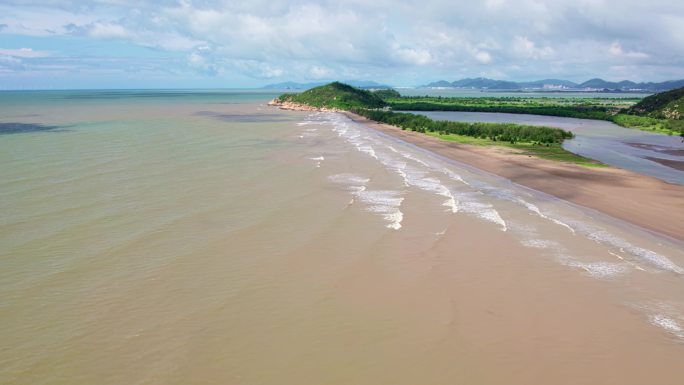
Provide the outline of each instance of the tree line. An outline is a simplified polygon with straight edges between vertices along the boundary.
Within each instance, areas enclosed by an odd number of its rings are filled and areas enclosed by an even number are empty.
[[[573,133],[561,129],[541,126],[522,125],[510,123],[459,122],[449,121],[436,121],[421,115],[383,110],[359,109],[355,108],[350,111],[374,121],[388,124],[399,127],[404,130],[408,130],[420,132],[432,132],[444,135],[451,134],[486,139],[494,141],[508,142],[512,144],[519,142],[546,144],[560,144],[565,139],[573,138]]]

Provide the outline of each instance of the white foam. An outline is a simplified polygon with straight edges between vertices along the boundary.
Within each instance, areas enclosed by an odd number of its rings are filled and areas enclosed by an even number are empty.
[[[374,149],[371,145],[367,144],[360,144],[356,146],[357,149],[362,152],[367,154],[376,159],[378,159],[378,157]]]
[[[500,225],[503,231],[507,231],[507,227],[506,223],[497,211],[489,204],[480,203],[471,196],[462,203],[460,199],[439,179],[434,177],[429,177],[427,172],[406,164],[397,165],[397,161],[392,161],[390,157],[381,156],[380,159],[383,163],[402,177],[406,186],[410,186],[448,198],[443,202],[443,206],[448,207],[448,211],[452,213],[457,213],[463,211],[472,214],[481,219]],[[440,170],[453,179],[462,183],[467,184],[460,176],[445,168]],[[417,162],[432,169],[429,164],[408,153],[402,153],[403,157]]]
[[[541,239],[528,239],[523,241],[522,239],[521,244],[526,247],[542,249],[549,249],[551,248],[556,249],[560,249],[563,247],[559,243],[554,241]]]
[[[451,197],[444,202],[443,205],[447,207],[451,213],[457,213],[458,211],[458,203],[455,198]]]
[[[316,161],[316,167],[319,168],[321,167],[321,162],[325,160],[324,156],[320,156],[318,157],[313,157],[308,159],[315,161]]]
[[[592,277],[601,279],[610,278],[620,275],[626,272],[628,268],[626,264],[614,263],[602,261],[594,262],[588,262],[580,261],[566,254],[567,250],[559,243],[555,241],[542,239],[527,239],[521,241],[522,246],[539,249],[552,249],[558,262],[565,266],[583,271],[588,275]]]
[[[632,266],[636,269],[640,271],[646,271],[645,269],[638,265],[633,262],[627,260],[618,254],[611,252],[608,253],[614,256],[628,264]]]
[[[649,320],[651,324],[656,326],[677,337],[680,339],[684,339],[684,330],[677,320],[662,314],[649,314]]]
[[[442,196],[447,199],[441,204],[451,213],[457,213],[461,211],[474,215],[479,218],[499,225],[503,231],[507,231],[507,225],[499,213],[492,205],[479,202],[471,197],[464,205],[456,194],[438,178],[430,177],[427,171],[421,170],[397,159],[390,153],[384,153],[372,145],[372,143],[380,144],[380,149],[387,148],[393,153],[399,153],[402,157],[418,164],[431,170],[444,173],[450,178],[466,185],[471,186],[461,176],[445,168],[434,166],[410,152],[401,152],[391,145],[384,145],[375,137],[364,134],[359,130],[351,127],[339,117],[329,116],[329,118],[335,132],[358,150],[380,161],[384,166],[398,174],[404,180],[404,185],[413,187]]]
[[[403,218],[403,214],[399,209],[404,199],[401,195],[402,192],[390,190],[368,190],[366,186],[371,180],[355,174],[345,173],[327,176],[331,182],[347,185],[354,198],[349,202],[347,206],[351,205],[358,201],[368,206],[367,211],[383,215],[384,220],[388,222],[387,227],[396,230],[400,229]]]
[[[359,193],[363,191],[365,191],[366,187],[364,186],[349,186],[348,189],[350,191],[354,194]]]
[[[510,190],[503,188],[497,188],[482,182],[473,183],[480,191],[496,198],[516,203],[524,207],[538,216],[542,218],[550,221],[567,229],[574,234],[575,230],[568,224],[558,219],[544,213],[539,208],[539,207],[523,199]]]
[[[347,184],[362,185],[366,185],[370,180],[369,178],[365,178],[356,174],[346,173],[337,174],[328,176],[329,180],[335,183]]]
[[[403,219],[403,214],[401,211],[397,210],[395,212],[387,214],[384,215],[384,219],[390,222],[387,226],[387,227],[395,230],[399,230],[402,226],[401,223]]]
[[[506,223],[499,214],[498,211],[493,208],[492,205],[471,200],[465,202],[461,202],[460,207],[462,211],[473,214],[480,218],[493,223],[500,225],[503,232],[507,231],[507,227]]]
[[[470,186],[461,176],[446,168],[445,168],[441,171],[445,174],[450,178],[454,180],[462,183],[466,185]]]
[[[368,190],[364,189],[354,193],[355,197],[360,201],[368,205],[368,211],[381,214],[385,220],[390,223],[386,227],[397,230],[401,228],[401,223],[403,219],[403,214],[399,208],[404,199],[399,191],[387,190]]]
[[[544,214],[537,206],[518,197],[517,196],[515,201],[521,204],[528,209],[540,217],[551,221],[561,226],[566,228],[574,234],[575,230],[571,226],[566,223],[562,221]]]
[[[565,265],[572,268],[582,269],[589,275],[595,278],[611,278],[624,273],[627,271],[625,265],[607,262],[582,262],[574,259],[565,258],[560,262]]]
[[[430,165],[424,161],[420,159],[409,153],[401,153],[402,156],[406,158],[414,161],[426,167],[430,167]]]
[[[650,324],[657,327],[666,332],[678,338],[680,342],[684,342],[684,326],[682,326],[682,322],[684,322],[684,317],[679,309],[682,304],[681,302],[654,302],[642,304],[629,304],[629,306],[642,312],[646,315]]]
[[[412,167],[408,166],[404,163],[402,168],[395,168],[396,172],[403,177],[405,185],[415,187],[424,191],[433,193],[447,198],[442,205],[448,207],[450,213],[457,213],[459,208],[458,201],[451,191],[437,178],[429,177],[424,177],[427,173]]]
[[[684,274],[684,269],[677,265],[668,258],[655,252],[634,245],[604,230],[599,230],[587,234],[588,238],[598,243],[608,244],[609,245],[620,248],[620,250],[631,255],[636,258],[662,270],[673,272],[677,274]]]
[[[388,190],[361,190],[356,194],[359,199],[360,200],[370,205],[380,207],[399,207],[404,199],[404,198],[400,196],[402,193],[398,191]]]

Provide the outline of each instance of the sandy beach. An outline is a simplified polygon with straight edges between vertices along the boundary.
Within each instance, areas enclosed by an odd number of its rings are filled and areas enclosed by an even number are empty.
[[[657,179],[613,167],[601,168],[591,168],[537,158],[518,154],[513,150],[502,147],[488,147],[468,145],[446,141],[415,132],[402,130],[396,127],[371,121],[359,115],[344,112],[351,119],[392,136],[434,152],[440,155],[478,168],[506,178],[516,183],[598,211],[648,230],[684,242],[684,232],[681,227],[684,222],[684,187],[664,182]]]

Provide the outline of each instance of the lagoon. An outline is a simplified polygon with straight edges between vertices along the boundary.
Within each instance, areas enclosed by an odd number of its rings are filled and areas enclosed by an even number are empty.
[[[657,178],[670,183],[684,185],[684,173],[679,166],[684,164],[684,144],[681,137],[670,136],[621,127],[611,122],[606,121],[549,116],[521,114],[478,112],[446,111],[408,111],[417,114],[421,114],[435,120],[446,120],[468,122],[512,123],[556,127],[575,133],[575,138],[564,142],[563,147],[567,150],[580,155],[600,161],[606,164]]]

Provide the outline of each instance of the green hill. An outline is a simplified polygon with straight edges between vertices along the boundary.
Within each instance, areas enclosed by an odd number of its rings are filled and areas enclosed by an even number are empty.
[[[324,107],[347,110],[355,108],[383,108],[386,104],[379,96],[369,91],[360,89],[338,82],[334,82],[329,84],[313,88],[298,94],[286,94],[282,95],[277,99],[281,102],[289,102],[307,105],[320,108]]]
[[[646,97],[636,104],[630,109],[630,113],[663,119],[675,119],[679,120],[684,119],[684,87],[659,93]]]
[[[391,88],[386,88],[388,89],[380,89],[372,91],[373,94],[379,97],[384,100],[390,99],[393,98],[400,98],[401,94],[397,91],[396,90]]]

